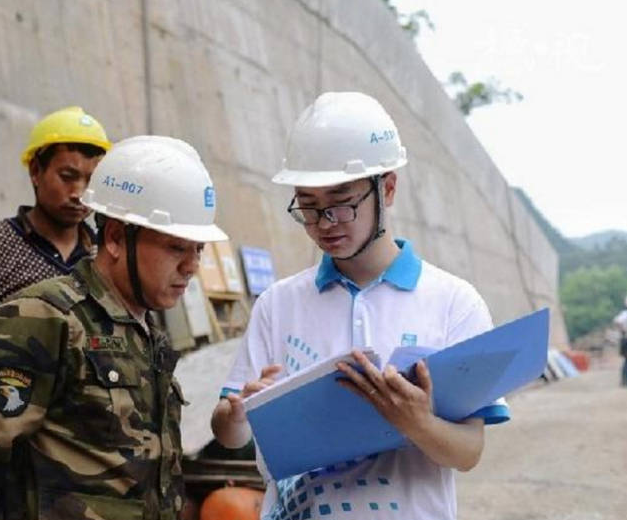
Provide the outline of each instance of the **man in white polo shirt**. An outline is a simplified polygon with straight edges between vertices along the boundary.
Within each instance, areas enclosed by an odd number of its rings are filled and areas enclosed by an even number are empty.
[[[272,181],[296,187],[288,211],[324,253],[320,264],[274,284],[260,296],[253,309],[250,325],[211,422],[218,441],[231,449],[245,445],[251,438],[241,399],[318,360],[356,348],[373,347],[384,361],[396,346],[419,346],[441,349],[493,327],[485,302],[470,284],[420,259],[408,240],[394,239],[385,229],[385,211],[394,201],[397,179],[396,171],[408,162],[393,120],[376,100],[359,92],[325,93],[302,113],[292,132],[283,169]],[[383,518],[448,520],[457,517],[453,469],[467,471],[476,465],[482,453],[484,424],[501,422],[510,418],[505,401],[496,402],[457,424],[434,417],[431,408],[431,379],[424,363],[416,365],[417,385],[410,383],[390,365],[379,371],[360,352],[354,351],[355,362],[363,367],[363,374],[344,364],[339,366],[348,379],[342,384],[363,397],[412,442],[409,447],[339,464],[276,482],[269,480],[261,516],[263,520],[324,518],[367,519]]]

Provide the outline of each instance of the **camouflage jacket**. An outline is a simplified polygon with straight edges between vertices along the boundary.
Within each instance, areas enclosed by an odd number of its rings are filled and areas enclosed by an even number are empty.
[[[149,332],[126,311],[119,301],[103,284],[89,259],[83,259],[72,275],[45,280],[22,291],[0,306],[0,520],[61,520],[82,519],[115,520],[154,519],[165,520],[178,518],[183,499],[179,421],[183,395],[172,374],[177,357],[149,320]]]

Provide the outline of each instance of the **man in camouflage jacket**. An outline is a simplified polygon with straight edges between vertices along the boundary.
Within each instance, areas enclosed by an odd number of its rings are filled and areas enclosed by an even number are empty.
[[[184,501],[179,423],[183,395],[172,375],[177,357],[154,326],[148,310],[171,308],[184,291],[189,279],[196,270],[204,241],[227,238],[213,223],[213,197],[205,196],[212,183],[196,152],[184,142],[155,136],[127,139],[117,144],[95,170],[87,205],[98,213],[99,249],[96,259],[82,259],[71,275],[45,280],[22,291],[0,306],[0,519],[5,520],[85,520],[166,520],[179,518]],[[112,169],[123,185],[137,184],[139,175],[146,201],[104,183]],[[168,222],[155,226],[143,216],[151,207],[169,215]],[[108,214],[108,207],[129,209],[117,219]],[[165,188],[168,200],[163,200],[152,186]],[[188,198],[185,206],[177,199],[177,190]],[[177,224],[187,215],[185,226]],[[204,208],[194,213],[194,204]]]
[[[171,374],[177,358],[148,320],[143,327],[108,290],[89,260],[81,260],[73,275],[46,280],[20,293],[18,297],[0,307],[0,389],[7,398],[1,410],[3,424],[0,451],[5,462],[13,453],[7,444],[18,435],[29,436],[29,446],[18,443],[18,458],[13,465],[19,471],[5,489],[6,519],[37,518],[31,514],[38,508],[40,516],[62,520],[67,511],[80,512],[87,518],[110,518],[109,511],[120,519],[143,518],[144,508],[180,511],[182,504],[182,479],[180,461],[180,437],[178,427],[182,394]],[[99,496],[93,500],[87,497],[93,494],[100,495],[103,489],[111,490],[113,497]]]

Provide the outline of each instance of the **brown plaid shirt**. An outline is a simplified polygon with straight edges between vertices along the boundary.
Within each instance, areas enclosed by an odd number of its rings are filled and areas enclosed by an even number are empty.
[[[0,302],[10,295],[32,284],[51,277],[68,274],[80,259],[95,252],[95,239],[94,234],[87,224],[81,223],[79,230],[79,241],[66,262],[53,244],[35,231],[26,214],[32,208],[20,205],[17,216],[0,221]]]

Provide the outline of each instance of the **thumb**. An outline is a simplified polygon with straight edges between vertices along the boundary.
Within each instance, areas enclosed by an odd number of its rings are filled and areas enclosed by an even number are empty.
[[[227,398],[231,406],[230,413],[231,419],[237,422],[242,422],[246,420],[245,408],[243,402],[242,398],[238,395],[234,393],[227,394]]]

